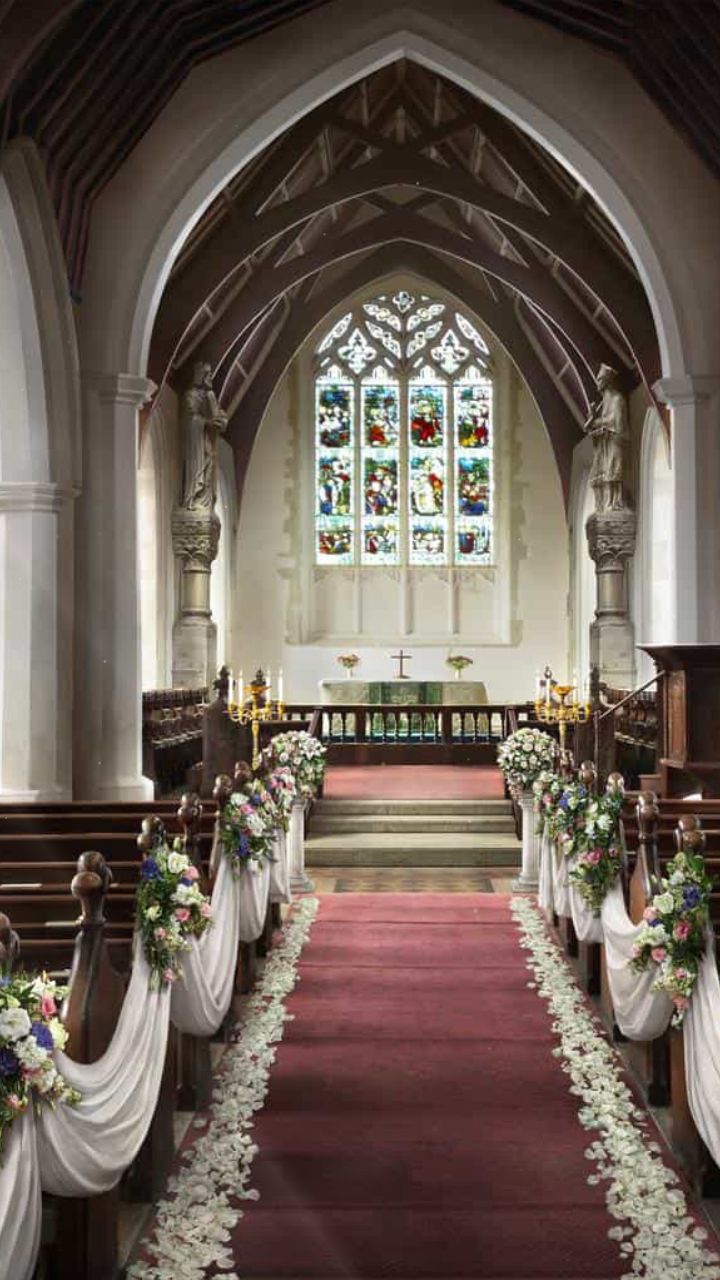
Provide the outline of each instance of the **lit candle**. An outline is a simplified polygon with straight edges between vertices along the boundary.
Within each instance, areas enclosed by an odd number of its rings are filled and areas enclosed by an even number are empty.
[[[228,706],[231,703],[232,699],[233,682],[232,671],[228,669],[227,697]]]
[[[236,700],[241,706],[244,705],[244,692],[243,673],[241,668],[235,683],[236,685]]]
[[[283,672],[281,667],[278,674],[278,702],[283,703],[284,684],[283,679]]]
[[[272,680],[271,669],[268,665],[266,679],[266,697],[267,701],[270,701],[272,696]]]

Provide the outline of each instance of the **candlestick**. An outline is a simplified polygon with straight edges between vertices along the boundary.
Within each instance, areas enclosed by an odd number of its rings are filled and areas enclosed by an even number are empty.
[[[278,701],[281,705],[284,701],[284,688],[283,671],[280,667],[278,675]]]

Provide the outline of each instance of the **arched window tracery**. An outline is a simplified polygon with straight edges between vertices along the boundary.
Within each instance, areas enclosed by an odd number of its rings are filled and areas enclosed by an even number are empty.
[[[493,457],[493,373],[489,349],[473,322],[447,302],[401,289],[359,304],[336,321],[317,347],[315,366],[315,560],[322,565],[488,565],[494,562]]]

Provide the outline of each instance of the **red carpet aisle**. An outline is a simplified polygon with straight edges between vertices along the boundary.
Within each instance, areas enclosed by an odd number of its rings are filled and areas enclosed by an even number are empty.
[[[600,1188],[587,1186],[586,1136],[577,1120],[577,1103],[551,1050],[554,1044],[544,1003],[526,985],[529,976],[505,898],[476,895],[355,895],[325,897],[300,963],[302,981],[287,1003],[293,1016],[272,1072],[268,1103],[253,1132],[260,1149],[251,1177],[262,1198],[249,1206],[234,1235],[235,1265],[244,1280],[255,1278],[393,1277],[575,1280],[623,1275]]]

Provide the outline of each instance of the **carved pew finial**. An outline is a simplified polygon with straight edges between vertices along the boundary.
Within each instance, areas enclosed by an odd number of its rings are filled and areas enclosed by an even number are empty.
[[[18,935],[13,929],[9,918],[5,913],[0,913],[0,975],[9,976],[17,963],[20,955],[20,940]]]
[[[252,782],[253,778],[253,771],[249,764],[245,761],[236,761],[234,768],[233,786],[235,790],[241,790]]]
[[[707,841],[705,833],[702,829],[701,821],[697,816],[689,815],[680,816],[675,832],[675,843],[677,851],[686,853],[690,855],[704,855]]]
[[[649,902],[652,891],[652,883],[660,878],[661,872],[658,851],[657,837],[660,813],[656,794],[651,791],[642,791],[639,795],[636,807],[638,826],[638,841],[639,847],[638,858],[644,878],[645,899]]]
[[[80,901],[81,909],[81,926],[105,924],[104,901],[113,879],[112,872],[101,853],[93,850],[81,853],[77,862],[77,871],[71,882],[71,894]]]
[[[606,788],[606,794],[613,796],[624,796],[625,790],[625,784],[623,775],[619,772],[613,772],[607,777]]]
[[[157,844],[166,840],[166,829],[161,819],[155,815],[148,815],[143,820],[141,826],[141,832],[136,841],[139,850],[143,857],[150,855]]]
[[[192,792],[182,794],[180,806],[177,811],[177,816],[183,831],[183,850],[197,868],[201,870],[200,841],[200,827],[203,811],[201,803],[196,793]]]
[[[233,781],[228,774],[219,774],[216,778],[212,796],[218,808],[218,815],[219,817],[228,802],[233,790]]]
[[[588,792],[594,792],[597,784],[597,772],[594,763],[588,760],[582,763],[578,771],[578,779],[581,784],[585,786]]]

